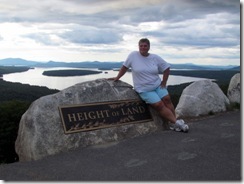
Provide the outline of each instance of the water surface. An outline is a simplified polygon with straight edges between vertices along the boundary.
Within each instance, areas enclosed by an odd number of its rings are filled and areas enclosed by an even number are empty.
[[[75,69],[80,69],[82,68],[69,68],[59,67],[55,67],[53,68],[37,68],[31,69],[25,72],[6,74],[3,75],[3,80],[11,82],[19,82],[23,84],[27,84],[39,86],[45,86],[51,89],[56,89],[61,90],[76,84],[79,83],[83,82],[97,79],[101,78],[105,78],[116,77],[118,73],[118,71],[108,70],[101,72],[103,73],[81,76],[59,77],[46,76],[42,75],[43,71],[54,70]],[[178,76],[170,75],[168,81],[167,85],[175,85],[201,80],[205,79],[203,78],[189,77],[182,76]],[[127,72],[121,79],[121,80],[130,84],[133,85],[131,72]],[[99,70],[93,68],[88,70]],[[89,68],[84,68],[82,69],[87,70]]]

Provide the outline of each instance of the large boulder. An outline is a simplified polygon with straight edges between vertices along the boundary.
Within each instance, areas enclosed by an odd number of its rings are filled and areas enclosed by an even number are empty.
[[[130,85],[121,81],[115,82],[104,79],[95,80],[77,84],[61,91],[55,94],[42,97],[32,103],[28,110],[23,115],[20,122],[17,140],[16,139],[15,147],[20,161],[25,161],[41,159],[46,156],[55,154],[80,147],[84,147],[90,145],[107,143],[122,140],[126,138],[130,138],[157,131],[158,130],[162,130],[163,121],[157,117],[157,113],[151,109],[150,110],[153,115],[158,121],[152,121],[140,123],[136,123],[89,131],[70,134],[65,134],[61,120],[58,106],[77,104],[81,104],[125,100],[140,100],[140,98]]]
[[[228,99],[229,97],[230,103],[239,103],[240,105],[241,97],[240,99],[241,92],[240,77],[240,73],[235,74],[232,78],[231,78],[228,89],[227,94]]]
[[[194,82],[184,89],[181,96],[178,104],[176,108],[176,113],[177,117],[196,117],[202,115],[207,115],[211,113],[221,112],[222,111],[226,111],[228,105],[230,104],[228,99],[226,96],[219,87],[218,85],[210,80],[203,80],[195,82]]]

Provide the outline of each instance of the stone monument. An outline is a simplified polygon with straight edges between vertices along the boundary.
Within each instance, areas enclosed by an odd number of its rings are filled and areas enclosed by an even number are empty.
[[[80,83],[65,89],[55,94],[42,97],[33,102],[28,109],[23,115],[20,122],[18,134],[15,146],[20,161],[27,161],[40,159],[47,156],[71,150],[80,147],[85,147],[91,145],[109,143],[148,134],[168,127],[152,108],[148,108],[154,121],[146,116],[147,121],[144,120],[140,122],[140,117],[137,113],[145,113],[146,106],[141,104],[139,95],[135,92],[132,86],[124,82],[120,81],[115,82],[110,80],[101,79]],[[103,110],[97,110],[91,109],[87,112],[84,107],[94,108],[94,104],[100,104]],[[114,121],[112,126],[109,125],[109,121]],[[138,106],[132,106],[134,102]],[[124,115],[122,120],[120,114]],[[105,119],[109,117],[113,119]],[[130,104],[124,102],[131,102]],[[134,116],[136,113],[138,116]]]

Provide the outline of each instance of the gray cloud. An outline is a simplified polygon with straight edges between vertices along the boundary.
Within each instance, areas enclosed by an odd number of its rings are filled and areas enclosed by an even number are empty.
[[[149,1],[142,0],[133,2],[126,0],[109,1],[103,0],[82,1],[74,0],[70,1],[58,0],[43,1],[31,0],[25,2],[19,1],[3,0],[2,4],[6,4],[5,7],[10,7],[0,11],[1,21],[46,22],[81,23],[85,22],[89,24],[90,21],[105,22],[120,20],[120,21],[124,22],[126,16],[129,17],[127,24],[135,24],[147,21],[158,21],[162,20],[175,22],[189,19],[200,18],[209,14],[214,14],[222,12],[239,13],[237,10],[240,8],[240,2],[236,0],[170,0],[152,1],[152,3],[148,3]]]
[[[1,0],[0,5],[0,24],[5,22],[18,23],[24,25],[28,24],[43,25],[42,28],[49,31],[43,31],[26,34],[23,36],[45,45],[59,45],[71,43],[79,46],[84,44],[89,45],[110,45],[119,44],[125,41],[125,36],[135,35],[139,37],[145,37],[154,38],[155,44],[180,48],[181,47],[208,48],[224,48],[231,47],[236,48],[240,47],[240,0],[132,0],[118,0],[114,1],[108,0],[53,0],[47,1],[31,0],[27,1],[17,0]],[[152,23],[154,22],[159,23],[156,27],[145,25],[141,25],[147,23]],[[57,26],[52,24],[57,24],[62,28],[57,27],[51,32],[50,25]],[[0,36],[0,41],[5,38]]]
[[[54,42],[49,34],[45,33],[35,33],[31,34],[25,35],[22,36],[33,40],[35,41],[35,42],[43,44],[48,46],[49,45],[59,45],[59,44]]]
[[[100,29],[89,27],[81,27],[80,29],[76,29],[71,31],[67,31],[59,36],[74,43],[83,44],[105,44],[116,43],[122,40],[122,39],[118,32],[112,31],[114,30],[104,29]]]
[[[163,43],[167,45],[180,46],[187,46],[203,48],[214,47],[235,47],[240,45],[240,18],[238,14],[238,8],[236,3],[228,9],[227,6],[223,6],[224,8],[222,9],[217,6],[211,6],[210,10],[208,9],[204,11],[202,9],[200,12],[200,7],[204,9],[208,7],[206,1],[201,1],[201,3],[199,4],[192,5],[193,8],[189,9],[192,11],[192,16],[190,16],[186,13],[183,12],[187,10],[184,10],[176,16],[185,18],[180,21],[167,20],[169,24],[167,24],[160,29],[153,31],[147,31],[142,34],[145,36],[149,36],[156,37]],[[224,5],[229,5],[226,0],[222,2],[227,4]],[[197,12],[202,15],[195,15]],[[186,2],[191,2],[189,1],[183,1]]]
[[[37,21],[74,22],[78,22],[81,18],[90,19],[100,19],[101,21],[105,18],[110,20],[115,19],[122,19],[124,18],[119,16],[129,16],[132,21],[137,21],[132,23],[147,21],[152,21],[165,20],[178,21],[200,17],[209,14],[222,12],[237,13],[240,6],[240,2],[236,0],[169,0],[153,1],[150,3],[144,0],[134,2],[126,0],[108,1],[104,0],[82,1],[73,0],[73,1],[56,0],[44,1],[30,0],[27,2],[19,1],[3,0],[1,4],[7,4],[4,6],[10,8],[1,11],[1,20],[4,21],[8,20],[29,21]]]
[[[194,19],[200,19],[205,17],[209,14],[226,13],[235,14],[239,14],[240,3],[236,0],[230,1],[232,0],[218,0],[214,1],[208,0],[172,0],[168,1],[162,1],[162,3],[153,5],[139,9],[135,9],[132,11],[128,12],[131,16],[131,23],[138,23],[148,21],[159,21],[163,20],[171,23],[189,20]]]

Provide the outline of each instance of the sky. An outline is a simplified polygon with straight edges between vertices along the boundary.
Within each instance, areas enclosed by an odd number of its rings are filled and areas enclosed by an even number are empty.
[[[130,52],[138,49],[138,41],[142,38],[148,38],[151,43],[150,53],[157,54],[168,62],[173,64],[190,63],[208,65],[240,65],[240,1],[236,0],[30,0],[26,1],[20,0],[0,0],[0,59],[9,58],[20,58],[28,60],[45,62],[50,61],[79,62],[84,61],[124,61]]]

